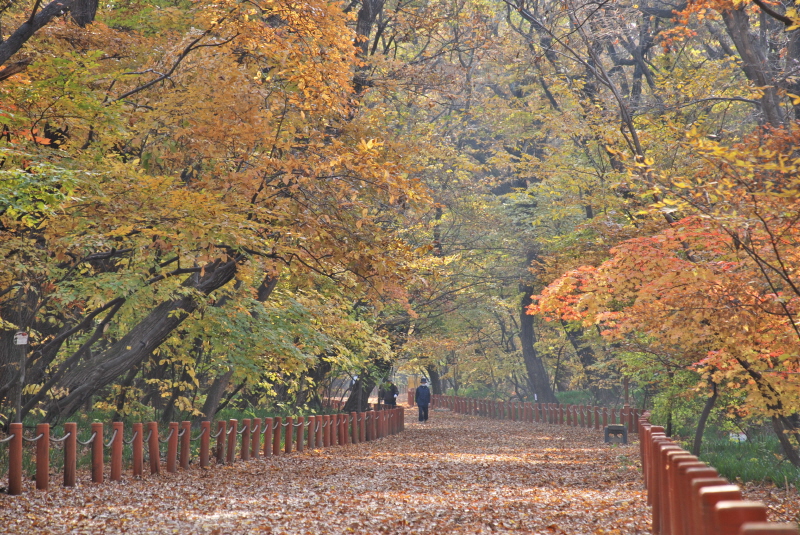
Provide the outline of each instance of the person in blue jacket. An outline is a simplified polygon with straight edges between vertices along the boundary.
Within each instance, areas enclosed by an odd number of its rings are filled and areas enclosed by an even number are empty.
[[[431,398],[431,394],[427,384],[427,379],[423,377],[421,380],[421,384],[415,389],[415,403],[417,404],[419,411],[419,422],[423,422],[428,420],[428,410]]]

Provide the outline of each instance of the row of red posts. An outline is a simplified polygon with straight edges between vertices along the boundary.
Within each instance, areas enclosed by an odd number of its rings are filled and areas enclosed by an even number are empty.
[[[767,523],[767,508],[763,503],[743,500],[741,489],[720,476],[717,471],[686,451],[665,435],[664,427],[650,425],[648,413],[626,406],[619,410],[619,423],[626,425],[629,430],[639,434],[644,483],[648,493],[648,503],[652,508],[652,532],[657,535],[800,535],[795,524]],[[617,412],[613,409],[575,405],[502,402],[453,396],[433,395],[433,405],[459,413],[508,420],[557,424],[598,429],[617,422]]]
[[[799,535],[797,527],[791,524],[767,523],[767,508],[763,503],[743,500],[741,489],[720,476],[717,471],[686,451],[665,435],[664,427],[651,425],[648,413],[639,419],[640,449],[643,468],[643,475],[648,494],[648,503],[652,507],[653,533],[660,535]]]
[[[190,421],[170,423],[167,436],[161,439],[157,422],[132,424],[131,439],[124,439],[125,430],[122,422],[112,422],[111,435],[107,442],[104,436],[104,423],[91,423],[91,437],[86,441],[79,441],[77,423],[64,423],[65,435],[60,438],[51,438],[49,424],[38,424],[33,437],[25,437],[21,423],[11,423],[8,436],[1,440],[8,448],[8,494],[19,495],[23,490],[23,464],[24,442],[35,443],[36,490],[48,490],[50,483],[50,443],[62,443],[64,464],[63,473],[63,485],[69,487],[76,486],[78,444],[91,448],[91,482],[103,483],[105,478],[105,458],[107,453],[110,460],[110,481],[120,481],[123,476],[123,453],[125,443],[131,446],[131,475],[138,478],[144,475],[144,454],[147,450],[150,474],[159,474],[162,468],[160,443],[167,443],[165,471],[171,473],[190,468],[191,442],[199,442],[199,466],[207,469],[213,460],[218,464],[233,464],[239,457],[243,462],[262,456],[266,457],[337,445],[341,446],[375,440],[401,432],[404,428],[404,410],[400,408],[386,410],[309,416],[244,419],[240,430],[238,420],[216,421],[216,432],[212,434],[212,422],[201,422],[200,430],[194,438]],[[213,451],[211,447],[212,438],[215,442]]]
[[[545,404],[539,403],[494,401],[454,396],[433,395],[433,406],[448,409],[460,414],[474,415],[503,420],[530,422],[538,422],[578,427],[600,429],[610,425],[625,425],[632,433],[637,431],[636,423],[642,411],[626,405],[618,409],[584,405]]]

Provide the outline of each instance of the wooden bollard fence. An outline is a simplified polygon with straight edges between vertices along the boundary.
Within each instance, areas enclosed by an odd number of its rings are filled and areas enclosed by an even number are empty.
[[[326,448],[330,446],[330,429],[331,415],[323,415],[323,419],[322,430],[323,438],[322,447]]]
[[[132,425],[132,429],[133,435],[131,440],[132,452],[132,476],[141,478],[143,475],[143,426],[141,422],[137,422]]]
[[[204,469],[210,466],[210,445],[211,421],[202,421],[200,424],[201,429],[200,440],[200,449],[199,453],[200,457],[200,467]]]
[[[188,470],[190,462],[191,431],[191,421],[181,421],[181,428],[180,445],[179,454],[179,465],[182,470]]]
[[[305,427],[305,418],[302,416],[298,416],[296,425],[295,423],[296,431],[296,438],[295,442],[296,446],[296,451],[300,453],[304,452],[304,447],[305,443],[303,434]]]
[[[216,460],[217,464],[224,464],[225,460],[225,447],[227,435],[227,423],[224,421],[218,421],[217,429],[216,444]]]
[[[229,419],[229,427],[227,430],[227,449],[226,462],[230,465],[234,464],[236,455],[235,454],[238,432],[238,419]]]
[[[200,421],[200,431],[196,438],[192,439],[192,425],[190,421],[170,422],[167,436],[161,440],[157,422],[132,423],[131,439],[125,440],[123,422],[112,422],[109,440],[105,442],[104,423],[96,422],[91,424],[91,437],[85,442],[78,441],[78,431],[76,422],[64,423],[64,436],[51,439],[49,423],[37,424],[34,438],[24,438],[22,424],[9,423],[9,435],[0,442],[8,446],[8,494],[17,495],[23,492],[23,471],[24,441],[35,443],[35,489],[49,491],[51,442],[63,442],[63,483],[65,487],[76,486],[77,452],[78,443],[90,446],[91,458],[91,482],[103,484],[105,477],[105,458],[107,448],[110,462],[110,481],[122,481],[125,467],[124,451],[126,442],[131,446],[131,474],[139,479],[144,476],[144,451],[147,447],[151,475],[158,474],[161,468],[161,443],[166,443],[166,472],[171,473],[189,469],[191,462],[191,442],[199,440],[199,467],[208,469],[213,454],[218,465],[236,461],[237,445],[242,461],[261,457],[261,435],[264,435],[263,456],[279,455],[281,448],[281,428],[286,427],[284,438],[285,453],[302,452],[306,449],[337,445],[344,446],[387,437],[404,431],[404,409],[383,407],[383,409],[343,414],[288,417],[283,425],[279,417],[265,419],[263,426],[260,418],[244,419],[242,429],[238,431],[238,420],[217,421],[217,434],[211,435],[212,421]],[[480,415],[483,406],[480,400],[463,398],[460,406],[466,415]],[[525,419],[528,408],[524,403],[508,404],[507,418]],[[211,438],[216,438],[215,450],[211,451]],[[439,403],[449,403],[444,397]],[[242,435],[241,444],[236,435]]]
[[[160,454],[158,424],[155,422],[148,422],[147,426],[148,430],[148,455],[151,475],[160,473]]]
[[[351,443],[356,445],[360,443],[359,437],[358,412],[350,412],[351,432]]]
[[[250,457],[251,437],[251,419],[242,419],[242,428],[240,450],[240,457],[242,461],[249,461]]]
[[[77,457],[77,423],[73,422],[69,422],[64,424],[65,437],[64,442],[64,481],[63,483],[65,487],[74,487],[76,483]]]
[[[284,438],[284,452],[287,454],[291,453],[293,449],[293,442],[294,418],[290,416],[286,418],[284,425],[285,429]]]
[[[92,482],[97,483],[103,483],[104,479],[104,450],[103,423],[91,423],[91,429],[93,434],[91,454],[92,474]]]
[[[281,443],[282,421],[281,417],[274,417],[273,428],[273,439],[272,444],[273,450],[272,452],[274,456],[280,455],[281,451]]]
[[[669,535],[799,535],[796,526],[766,523],[766,507],[761,503],[742,500],[741,491],[738,486],[728,484],[727,480],[719,477],[715,469],[706,465],[680,447],[665,435],[663,428],[649,423],[647,413],[637,419],[644,479],[650,505],[653,511],[653,534]],[[636,411],[624,406],[620,413],[620,421],[629,425],[631,414],[636,415]]]
[[[21,423],[11,423],[9,426],[10,440],[8,444],[9,452],[9,466],[8,475],[9,479],[8,492],[11,495],[18,495],[22,493],[22,478],[23,456],[23,428]]]
[[[50,428],[49,424],[45,423],[36,425],[36,489],[47,491],[49,486],[49,457],[50,435]]]
[[[264,436],[263,453],[264,457],[271,457],[273,453],[273,444],[272,440],[273,432],[273,418],[267,416],[264,420],[263,426],[264,428],[263,434]]]
[[[251,457],[257,460],[260,456],[260,452],[261,446],[260,442],[261,438],[262,421],[261,418],[256,418],[252,420],[253,428],[251,438]]]
[[[178,422],[169,422],[169,433],[167,439],[167,473],[173,473],[177,472],[177,458],[179,435]]]
[[[110,481],[122,481],[123,452],[124,440],[124,426],[123,422],[112,422],[112,437],[110,441],[111,453],[111,458]]]

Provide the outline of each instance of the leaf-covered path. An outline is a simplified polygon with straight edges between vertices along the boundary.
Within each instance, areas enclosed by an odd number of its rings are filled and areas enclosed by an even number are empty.
[[[378,442],[289,455],[203,471],[193,469],[188,472],[100,485],[86,483],[75,489],[56,488],[48,493],[27,492],[19,497],[0,496],[0,522],[13,533],[167,533],[240,534],[253,533],[296,534],[399,533],[462,534],[522,532],[548,534],[647,533],[650,518],[640,480],[637,445],[614,447],[603,444],[600,432],[535,424],[514,424],[432,410],[430,421],[422,425],[414,421],[415,411],[408,410],[406,431]]]

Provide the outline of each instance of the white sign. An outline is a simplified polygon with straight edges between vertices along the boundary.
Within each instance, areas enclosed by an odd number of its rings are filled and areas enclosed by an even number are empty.
[[[28,333],[20,331],[16,333],[14,337],[14,341],[15,345],[27,345],[28,343]]]

